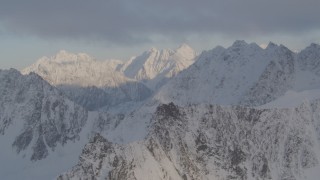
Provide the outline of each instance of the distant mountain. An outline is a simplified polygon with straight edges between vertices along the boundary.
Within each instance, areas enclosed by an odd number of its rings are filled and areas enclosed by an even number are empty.
[[[123,145],[114,144],[98,134],[86,145],[76,166],[58,177],[59,180],[80,179],[153,179],[159,180],[166,179],[263,179],[298,179],[313,180],[319,177],[320,170],[319,139],[320,135],[319,126],[319,120],[320,101],[302,105],[296,108],[286,109],[256,109],[240,107],[227,107],[207,105],[193,105],[180,108],[172,103],[158,106],[152,117],[152,124],[147,137],[143,140]]]
[[[142,55],[132,58],[122,66],[120,70],[128,77],[144,82],[148,87],[154,90],[158,89],[160,87],[166,83],[169,79],[173,77],[181,71],[187,68],[194,63],[196,56],[196,52],[191,47],[186,44],[182,44],[180,47],[174,50],[165,49],[159,50],[153,48],[148,51],[144,52]]]
[[[88,55],[83,53],[75,54],[62,50],[54,56],[49,58],[45,57],[40,58],[36,63],[22,70],[22,74],[27,74],[31,72],[34,72],[38,74],[51,84],[56,86],[59,85],[72,85],[84,87],[90,86],[105,87],[114,87],[118,86],[123,83],[130,81],[120,73],[115,72],[115,70],[122,62],[118,60],[98,61]]]
[[[60,51],[58,54],[50,58],[46,57],[41,58],[34,64],[22,70],[23,75],[32,72],[34,72],[38,74],[51,84],[63,90],[68,97],[90,110],[98,109],[104,106],[111,106],[130,101],[140,101],[146,99],[151,95],[152,91],[143,84],[135,80],[126,77],[120,72],[115,69],[122,65],[122,61],[117,60],[97,61],[86,54],[81,53],[79,54],[74,54],[64,51]],[[96,89],[95,94],[91,94],[93,89]],[[99,98],[98,102],[94,101]]]
[[[270,43],[264,50],[254,43],[249,44],[244,41],[235,41],[233,45],[227,48],[217,47],[209,51],[205,51],[197,57],[195,51],[185,43],[175,50],[158,50],[154,48],[124,63],[119,61],[97,61],[84,54],[72,54],[62,51],[52,58],[43,58],[33,65],[21,72],[35,72],[54,85],[64,84],[62,88],[70,98],[92,110],[107,106],[133,101],[142,101],[152,96],[151,88],[156,92],[154,99],[164,103],[174,102],[178,104],[201,103],[205,102],[213,104],[230,105],[260,106],[271,102],[284,95],[288,92],[299,92],[320,89],[320,45],[313,44],[296,54],[284,46]],[[90,92],[96,87],[105,91],[96,90],[93,96]]]
[[[96,110],[105,107],[109,107],[123,103],[133,101],[141,101],[146,99],[151,96],[154,91],[163,85],[171,78],[189,66],[194,62],[196,55],[195,51],[188,45],[184,44],[175,50],[163,50],[159,51],[154,48],[137,57],[131,59],[127,62],[115,60],[98,61],[88,55],[83,53],[75,54],[62,50],[52,57],[45,57],[41,58],[34,64],[22,70],[23,75],[32,72],[37,73],[52,85],[57,87],[63,91],[69,98],[80,104],[89,110]]]

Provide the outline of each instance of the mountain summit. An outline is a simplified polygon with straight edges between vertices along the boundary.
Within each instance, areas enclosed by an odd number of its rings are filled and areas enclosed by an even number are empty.
[[[94,58],[90,57],[88,54],[82,53],[75,54],[68,52],[65,50],[61,50],[53,57],[49,60],[59,63],[63,63],[80,62],[89,62],[94,61]]]
[[[196,53],[194,49],[190,46],[189,45],[184,43],[185,44],[180,45],[175,51],[178,55],[179,53],[179,56],[184,57],[186,59],[194,59],[196,55]]]
[[[126,76],[135,79],[139,81],[143,81],[148,87],[154,90],[158,89],[160,87],[167,82],[167,80],[173,77],[178,73],[183,70],[187,68],[194,63],[196,56],[196,52],[190,46],[186,44],[182,44],[181,46],[174,50],[170,50],[166,49],[158,50],[153,48],[149,51],[147,51],[136,57],[132,58],[122,66],[121,70]]]

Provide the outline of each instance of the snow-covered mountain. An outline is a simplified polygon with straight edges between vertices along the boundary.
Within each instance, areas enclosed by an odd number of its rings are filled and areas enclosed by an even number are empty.
[[[240,103],[246,105],[262,105],[277,100],[293,93],[294,93],[293,100],[287,101],[286,106],[290,106],[294,100],[300,99],[300,103],[307,98],[309,100],[315,99],[320,91],[320,76],[319,72],[320,54],[320,46],[316,44],[312,44],[297,54],[294,54],[285,47],[283,45],[277,46],[271,43],[268,48],[275,48],[278,55],[278,59],[271,62],[260,77],[258,82],[248,91]],[[275,103],[273,107],[277,107]]]
[[[65,98],[62,93],[50,85],[39,76],[34,73],[32,73],[26,76],[21,75],[17,70],[12,69],[0,71],[0,86],[1,120],[1,130],[0,132],[3,136],[7,134],[11,126],[19,130],[20,134],[12,143],[13,146],[18,153],[22,153],[26,150],[30,150],[31,160],[39,160],[46,157],[49,152],[49,148],[54,149],[57,144],[63,144],[68,141],[72,141],[78,138],[78,134],[86,123],[88,112],[80,106]]]
[[[116,60],[98,61],[88,55],[83,53],[75,54],[68,52],[64,50],[60,50],[55,56],[49,57],[43,57],[39,59],[36,63],[22,70],[22,74],[27,74],[31,72],[34,72],[38,74],[51,84],[55,86],[60,85],[72,85],[84,87],[92,86],[101,87],[116,87],[123,83],[127,83],[128,79],[119,73],[115,72],[115,69],[122,63],[120,60]]]
[[[305,49],[300,52],[297,56],[297,66],[299,67],[297,73],[298,74],[297,81],[294,85],[294,88],[300,91],[302,90],[315,89],[319,89],[320,87],[320,45],[316,44],[313,43]]]
[[[195,52],[185,44],[175,51],[165,50],[160,51],[153,49],[126,63],[118,61],[97,61],[85,54],[73,54],[63,51],[50,58],[43,58],[33,65],[23,70],[24,76],[15,70],[0,71],[0,162],[0,176],[5,179],[50,179],[55,177],[62,179],[226,179],[318,179],[320,170],[320,114],[320,46],[314,43],[299,53],[294,53],[284,46],[270,43],[266,49],[262,49],[254,43],[249,44],[243,41],[236,41],[230,48],[219,47],[204,52],[194,60]],[[77,103],[89,109],[98,109],[104,106],[110,107],[99,111],[88,111],[81,107]],[[191,64],[176,68],[179,61]],[[153,97],[150,88],[158,88],[156,93]],[[97,133],[89,142],[89,137]],[[79,154],[80,158],[76,165]]]
[[[102,133],[106,136],[114,137],[113,140],[117,142],[127,142],[144,136],[147,124],[141,115],[142,114],[127,112],[128,108],[111,110],[104,112],[88,111],[67,98],[60,90],[52,86],[35,73],[31,73],[27,75],[23,75],[17,70],[11,69],[9,70],[0,70],[0,143],[1,147],[0,156],[0,177],[7,180],[22,179],[30,180],[51,179],[60,173],[65,171],[74,165],[84,146],[88,141],[91,134],[98,132]],[[127,105],[137,107],[137,101]],[[130,136],[135,130],[138,130],[135,136]],[[89,90],[95,94],[96,89]],[[140,110],[145,114],[147,110]]]
[[[198,103],[206,102],[211,104],[234,105],[259,106],[275,100],[279,97],[283,96],[288,91],[296,91],[309,90],[319,88],[320,78],[318,74],[317,65],[320,61],[319,50],[319,45],[313,44],[297,54],[291,51],[283,45],[279,46],[270,42],[266,49],[260,48],[257,44],[253,43],[249,44],[243,41],[236,41],[230,48],[217,47],[209,51],[206,51],[201,54],[196,62],[187,69],[176,76],[173,80],[168,83],[155,95],[155,99],[159,100],[164,103],[175,102],[179,104]]]
[[[159,88],[166,83],[169,79],[173,77],[181,71],[187,68],[194,63],[196,56],[196,52],[190,46],[186,44],[182,44],[181,46],[174,50],[165,49],[159,50],[155,48],[150,49],[150,50],[145,52],[139,56],[132,58],[123,65],[120,70],[128,77],[144,82],[148,87],[154,90]]]
[[[249,87],[250,89],[246,91],[244,95],[241,97],[240,104],[257,106],[258,105],[262,105],[272,101],[285,94],[288,90],[292,90],[294,82],[295,82],[296,74],[298,67],[294,64],[296,64],[296,54],[295,54],[283,45],[278,46],[270,42],[266,50],[270,52],[270,61],[263,71],[259,77],[258,81],[255,82],[253,86]]]
[[[9,70],[0,70],[0,142],[1,146],[0,157],[0,175],[1,179],[29,179],[33,179],[42,174],[47,175],[57,173],[70,166],[73,162],[69,156],[66,157],[71,162],[64,162],[65,154],[71,154],[70,144],[74,144],[80,140],[80,135],[87,123],[88,117],[88,111],[71,101],[55,88],[50,85],[35,73],[31,73],[25,76],[21,75],[19,71],[11,69]],[[44,169],[43,168],[47,168],[42,173],[38,172]],[[54,163],[59,162],[64,164],[58,165]],[[77,156],[76,150],[74,153],[73,157]],[[77,146],[78,148],[83,146]]]
[[[152,91],[143,84],[132,79],[125,77],[122,72],[118,72],[116,69],[123,64],[118,60],[98,61],[86,54],[81,53],[79,54],[74,54],[64,51],[60,51],[58,54],[50,58],[46,57],[41,58],[34,64],[22,70],[23,75],[32,72],[34,72],[38,74],[51,84],[63,90],[67,96],[90,110],[101,108],[103,106],[109,106],[131,101],[140,101],[146,99],[151,95]],[[99,99],[99,102],[96,103],[95,99]],[[94,89],[95,94],[91,94]]]
[[[201,104],[178,107],[172,103],[160,105],[153,114],[152,123],[149,133],[144,140],[123,145],[113,144],[98,134],[87,144],[83,150],[77,165],[67,172],[59,176],[58,180],[71,179],[152,179],[243,179],[317,179],[320,174],[320,149],[319,144],[320,133],[319,129],[320,125],[319,117],[320,101],[318,100],[311,103],[305,103],[296,108],[284,109],[258,109],[239,107],[226,107]]]

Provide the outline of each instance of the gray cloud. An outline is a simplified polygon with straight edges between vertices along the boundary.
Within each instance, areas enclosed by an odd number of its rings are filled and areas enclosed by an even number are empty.
[[[6,0],[1,2],[0,11],[0,23],[9,31],[21,34],[33,35],[45,38],[65,38],[104,41],[119,44],[129,44],[151,42],[153,36],[163,36],[172,38],[191,35],[189,34],[219,34],[243,38],[251,36],[278,34],[300,34],[320,29],[320,0],[270,0],[266,1],[258,0],[203,0],[199,1],[193,0],[93,0],[56,0],[52,1],[38,0],[30,0],[26,1],[16,0]]]

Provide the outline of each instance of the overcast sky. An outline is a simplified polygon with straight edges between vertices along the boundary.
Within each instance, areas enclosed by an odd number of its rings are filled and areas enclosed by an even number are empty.
[[[238,39],[259,44],[266,44],[270,41],[285,45],[294,50],[300,50],[313,42],[320,43],[320,0],[197,0],[77,0],[1,0],[0,13],[0,68],[14,67],[20,69],[34,62],[40,57],[45,55],[50,56],[63,49],[73,52],[85,52],[101,60],[112,58],[126,59],[152,47],[163,48],[174,48],[183,43],[187,43],[199,51],[211,49],[218,45],[228,46]]]

